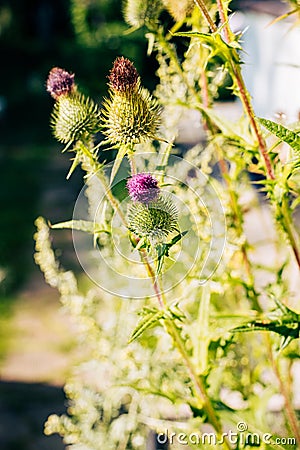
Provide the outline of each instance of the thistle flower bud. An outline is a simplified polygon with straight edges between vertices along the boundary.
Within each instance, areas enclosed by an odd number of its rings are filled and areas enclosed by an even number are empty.
[[[54,67],[50,72],[47,81],[47,90],[56,101],[60,96],[71,94],[75,90],[74,75],[58,67]]]
[[[155,243],[162,242],[168,235],[174,231],[178,231],[178,212],[175,206],[170,199],[166,199],[159,196],[157,200],[146,204],[138,202],[131,204],[128,211],[128,222],[130,231],[141,238],[145,237],[150,240],[150,242]]]
[[[161,109],[157,102],[146,89],[141,86],[138,74],[132,63],[129,60],[118,58],[115,63],[109,77],[110,81],[110,98],[104,101],[102,126],[103,124],[103,133],[107,136],[108,140],[111,144],[117,145],[138,144],[156,138],[156,133],[160,123],[160,113]]]
[[[139,75],[137,71],[132,62],[128,58],[120,57],[116,59],[108,77],[109,79],[109,85],[113,91],[120,93],[125,93],[134,90],[137,86],[139,79]]]
[[[161,11],[162,5],[160,0],[125,0],[123,10],[124,18],[127,23],[135,28],[139,28],[152,22],[156,22]]]
[[[94,134],[100,130],[100,112],[97,105],[90,99],[76,92],[71,95],[65,96],[67,95],[60,96],[55,103],[51,119],[51,125],[56,139],[61,142],[69,145],[78,140],[88,138],[92,134]]]
[[[157,200],[159,193],[159,189],[157,180],[149,173],[138,173],[128,180],[127,185],[128,190],[130,196],[133,201],[147,204],[153,202]]]

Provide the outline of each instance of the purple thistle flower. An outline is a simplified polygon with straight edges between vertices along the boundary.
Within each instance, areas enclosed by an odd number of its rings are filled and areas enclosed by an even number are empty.
[[[109,84],[112,89],[120,94],[132,91],[136,88],[139,79],[139,75],[136,69],[133,64],[129,59],[122,57],[117,57],[108,77],[109,79]]]
[[[133,201],[147,204],[153,202],[157,200],[160,190],[158,186],[158,181],[149,173],[139,173],[131,177],[127,182],[127,186],[130,196]]]
[[[60,96],[69,94],[74,91],[75,87],[74,80],[74,74],[71,74],[64,70],[57,67],[53,67],[50,72],[47,81],[47,90],[56,101]]]

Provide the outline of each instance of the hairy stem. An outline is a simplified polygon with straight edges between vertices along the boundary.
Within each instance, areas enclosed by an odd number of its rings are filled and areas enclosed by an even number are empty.
[[[237,52],[234,48],[232,51],[234,56],[229,63],[230,64],[232,73],[237,83],[240,98],[242,102],[245,112],[249,118],[252,129],[257,139],[259,150],[264,160],[268,177],[273,180],[275,179],[273,170],[264,139],[263,139],[261,131],[255,119],[255,116],[251,101],[242,76],[239,64],[236,64],[234,60],[240,60]],[[218,0],[218,5],[221,22],[224,27],[225,32],[224,32],[227,43],[231,43],[232,39],[232,33],[227,18],[227,13],[222,0]],[[203,0],[195,0],[195,2],[200,9],[203,15],[207,21],[212,32],[217,32],[218,30],[217,26],[215,25]]]

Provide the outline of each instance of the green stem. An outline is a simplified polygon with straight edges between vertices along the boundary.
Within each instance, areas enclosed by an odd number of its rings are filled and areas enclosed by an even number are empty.
[[[300,430],[298,420],[292,405],[289,393],[285,383],[282,378],[279,369],[278,365],[274,358],[271,346],[270,337],[269,335],[266,336],[268,347],[268,351],[271,363],[275,374],[279,383],[280,391],[284,398],[285,402],[285,412],[290,426],[295,438],[300,446]]]
[[[127,151],[127,156],[129,163],[130,167],[131,175],[132,176],[137,174],[137,170],[134,155],[134,150],[132,149]]]
[[[263,139],[261,131],[256,121],[254,112],[250,98],[250,96],[245,85],[241,72],[240,65],[235,62],[239,60],[239,56],[236,50],[232,49],[233,56],[229,62],[231,67],[231,71],[237,83],[239,95],[243,105],[245,112],[249,118],[252,129],[257,139],[260,152],[264,160],[268,177],[273,180],[275,179],[273,170],[264,139]],[[227,17],[227,13],[222,0],[218,0],[218,7],[221,21],[225,31],[225,38],[227,43],[231,43],[233,35],[230,28]],[[218,30],[217,26],[215,25],[203,0],[195,0],[195,2],[201,11],[208,23],[212,32],[217,32]]]
[[[235,225],[239,238],[243,233],[243,216],[237,198],[237,194],[232,185],[232,181],[228,169],[226,162],[223,155],[223,151],[216,141],[216,147],[219,154],[219,167],[228,190]],[[254,277],[248,255],[247,247],[248,248],[247,242],[241,245],[241,250],[248,280],[248,284],[251,288],[252,295],[251,296],[251,300],[253,307],[258,311],[262,311],[258,300],[258,296],[255,287]],[[206,74],[202,70],[201,77],[203,104],[207,109],[209,106],[209,97]],[[214,126],[209,117],[204,119],[205,128],[213,135],[215,134],[214,130]]]
[[[288,204],[288,200],[287,196],[285,196],[282,202],[281,208],[280,208],[282,220],[280,223],[287,235],[294,254],[296,260],[299,268],[300,270],[300,245],[299,236],[297,232],[294,227],[292,219],[290,213]]]
[[[201,378],[197,374],[195,369],[186,351],[184,344],[178,331],[171,319],[166,321],[167,330],[174,342],[184,361],[189,372],[190,376],[195,388],[196,395],[201,406],[205,411],[210,424],[214,427],[215,431],[220,435],[222,434],[222,428],[219,420],[215,412],[211,402],[207,394],[206,389]]]
[[[218,29],[211,17],[204,1],[202,0],[194,0],[195,3],[198,7],[202,13],[206,20],[212,32],[214,33],[218,31]]]
[[[262,133],[256,121],[255,115],[248,91],[247,90],[242,76],[240,67],[236,65],[231,61],[232,70],[233,70],[239,90],[241,100],[245,111],[249,118],[250,123],[252,127],[254,133],[257,139],[260,152],[264,160],[268,177],[269,179],[274,180],[275,178],[271,162],[266,146],[266,144],[263,138]]]
[[[195,388],[196,396],[200,404],[199,406],[203,408],[211,425],[212,425],[220,437],[222,433],[222,427],[213,407],[201,378],[197,374],[195,369],[186,351],[185,346],[177,329],[172,320],[168,319],[165,322],[167,332],[171,337],[183,359],[188,370],[192,382]],[[165,309],[167,305],[163,292],[160,287],[157,275],[156,274],[148,259],[146,251],[144,249],[140,249],[141,258],[152,281],[154,291],[161,309]],[[135,165],[133,152],[130,156],[131,170]],[[225,447],[229,450],[231,448],[225,440],[224,443]]]
[[[263,139],[261,131],[256,121],[254,111],[251,102],[249,94],[247,90],[241,73],[241,69],[239,65],[235,64],[233,60],[231,62],[232,69],[238,85],[241,99],[245,110],[248,116],[254,132],[257,138],[260,152],[264,159],[269,179],[275,180],[275,178],[273,170],[264,139]],[[281,210],[283,221],[282,225],[287,234],[296,260],[300,269],[300,248],[299,237],[294,227],[293,222],[288,209],[287,199],[284,199]],[[223,0],[217,0],[220,14],[221,20],[225,20],[227,17],[226,9],[224,7]],[[232,34],[227,19],[224,23],[228,43],[230,43]]]

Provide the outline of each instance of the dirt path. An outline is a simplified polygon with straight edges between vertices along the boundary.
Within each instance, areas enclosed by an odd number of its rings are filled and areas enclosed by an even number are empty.
[[[43,281],[42,275],[37,272],[13,305],[12,316],[9,321],[9,347],[7,355],[0,363],[0,450],[61,450],[65,447],[58,436],[47,437],[43,435],[43,428],[46,418],[53,413],[60,414],[65,411],[65,400],[62,388],[71,366],[76,363],[77,358],[72,329],[72,324],[69,319],[60,308],[57,292],[46,285]]]

